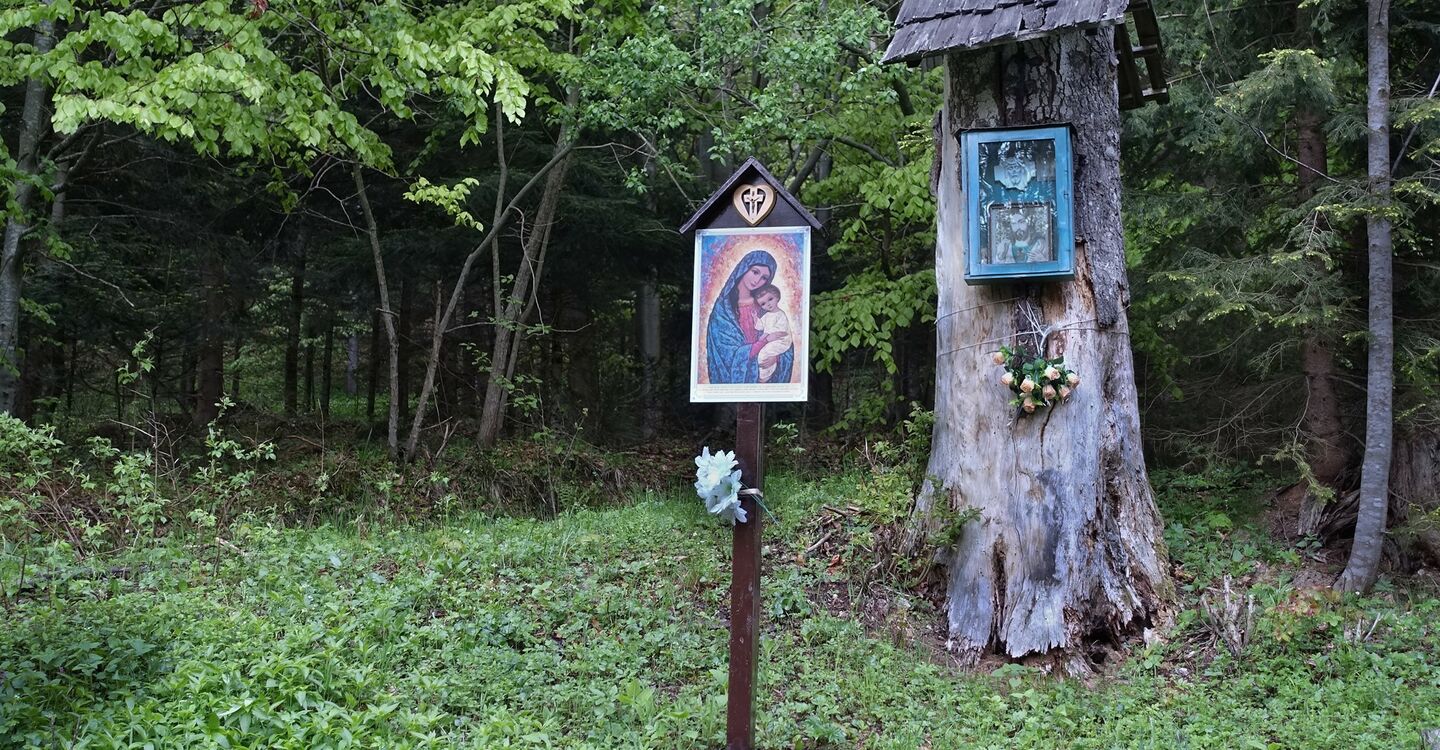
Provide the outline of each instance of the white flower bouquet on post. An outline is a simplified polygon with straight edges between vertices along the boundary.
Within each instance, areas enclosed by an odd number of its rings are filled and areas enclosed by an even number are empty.
[[[708,512],[716,516],[729,525],[746,522],[747,514],[741,506],[738,496],[741,488],[741,472],[737,469],[738,463],[733,452],[719,451],[712,455],[707,445],[695,460],[697,466],[695,488],[699,497],[704,501]]]

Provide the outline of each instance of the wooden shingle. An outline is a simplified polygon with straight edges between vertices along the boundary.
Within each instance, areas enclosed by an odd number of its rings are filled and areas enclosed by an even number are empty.
[[[1036,38],[1065,28],[1102,26],[1121,22],[1126,11],[1127,0],[905,0],[897,17],[895,35],[885,55],[885,62],[917,62],[926,56],[956,49],[969,49]]]
[[[1168,102],[1168,87],[1163,72],[1163,49],[1154,10],[1149,0],[904,0],[897,17],[894,36],[884,56],[884,63],[918,63],[924,58],[956,50],[972,49],[1039,38],[1069,28],[1114,27],[1119,64],[1118,83],[1121,109],[1135,108],[1151,101]]]

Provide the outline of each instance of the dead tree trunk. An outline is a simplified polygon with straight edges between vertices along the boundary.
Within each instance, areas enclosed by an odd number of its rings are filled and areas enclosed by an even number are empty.
[[[1142,458],[1137,402],[1125,309],[1128,299],[1119,209],[1119,119],[1112,34],[1073,30],[1031,42],[950,56],[939,142],[937,280],[940,302],[937,338],[936,423],[926,481],[917,500],[917,518],[932,526],[937,502],[980,514],[965,525],[949,558],[948,621],[953,650],[972,660],[988,649],[1014,657],[1045,653],[1071,673],[1088,672],[1087,645],[1120,640],[1151,624],[1170,592],[1159,517]],[[1073,122],[1075,161],[1076,279],[1047,285],[968,286],[964,281],[966,241],[957,129]],[[1067,403],[1028,417],[1010,406],[991,355],[1001,344],[1042,343],[1049,356],[1062,355],[1084,381]]]
[[[1391,169],[1389,141],[1389,0],[1369,0],[1367,31],[1368,94],[1367,99],[1368,163],[1369,191],[1375,206],[1367,220],[1369,276],[1369,344],[1367,386],[1367,419],[1356,529],[1349,562],[1334,587],[1343,591],[1367,592],[1378,576],[1389,502],[1389,474],[1392,455],[1393,425],[1393,288],[1391,222],[1385,211],[1389,209]]]
[[[359,366],[359,340],[357,331],[352,330],[347,334],[346,343],[346,358],[344,391],[347,396],[353,398],[358,394],[357,374]]]
[[[366,401],[366,424],[374,424],[375,418],[376,395],[379,380],[382,349],[382,325],[379,311],[375,310],[372,315],[370,344],[368,352],[368,367]]]
[[[305,413],[311,413],[315,407],[315,340],[317,336],[316,325],[312,322],[305,327],[305,340],[303,348],[303,380],[304,396],[303,403]]]

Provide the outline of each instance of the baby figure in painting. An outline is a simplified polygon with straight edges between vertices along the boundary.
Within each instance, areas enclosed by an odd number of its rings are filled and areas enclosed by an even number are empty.
[[[759,383],[767,383],[775,372],[778,358],[793,346],[788,317],[778,308],[781,295],[780,289],[771,284],[767,284],[756,289],[752,293],[753,299],[763,312],[757,319],[755,326],[758,335],[754,350],[759,367]]]

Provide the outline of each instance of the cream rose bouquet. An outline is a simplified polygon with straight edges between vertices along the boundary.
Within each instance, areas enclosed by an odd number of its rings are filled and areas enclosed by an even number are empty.
[[[1032,358],[1024,351],[1002,346],[999,351],[991,353],[992,363],[1005,368],[999,379],[1001,384],[1010,389],[1014,395],[1009,403],[1029,414],[1039,409],[1050,407],[1069,399],[1073,391],[1080,383],[1080,377],[1072,370],[1066,368],[1063,356],[1050,359],[1039,357]]]

